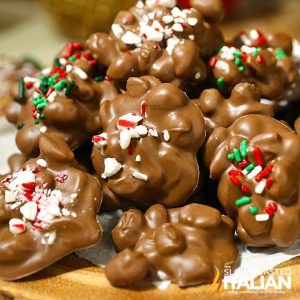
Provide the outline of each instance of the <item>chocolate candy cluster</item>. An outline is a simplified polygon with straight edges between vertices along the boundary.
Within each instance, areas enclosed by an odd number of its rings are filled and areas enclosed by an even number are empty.
[[[8,160],[12,172],[1,177],[0,192],[0,279],[15,280],[36,272],[77,249],[94,245],[101,239],[101,227],[95,216],[102,210],[109,212],[120,207],[124,211],[112,233],[112,238],[119,254],[106,265],[105,273],[111,284],[123,287],[142,280],[169,280],[183,287],[211,282],[216,272],[223,276],[225,267],[236,268],[239,258],[234,231],[242,243],[252,246],[289,246],[300,236],[299,188],[300,184],[299,89],[300,45],[284,33],[266,35],[256,29],[241,31],[229,41],[225,41],[216,24],[223,18],[222,0],[193,0],[189,1],[161,0],[146,0],[117,15],[109,33],[93,33],[86,42],[72,42],[59,52],[50,68],[33,77],[26,76],[17,82],[11,92],[14,102],[7,108],[6,118],[17,126],[16,142],[21,153],[15,154]]]

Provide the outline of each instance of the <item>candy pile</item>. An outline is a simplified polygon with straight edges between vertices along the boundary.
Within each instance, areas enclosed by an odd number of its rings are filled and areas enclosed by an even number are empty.
[[[223,3],[219,0],[200,1],[146,0],[117,15],[108,34],[100,32],[92,34],[86,42],[70,42],[55,56],[52,67],[42,70],[38,76],[26,76],[18,81],[11,92],[14,101],[7,109],[6,118],[17,127],[16,141],[21,154],[13,155],[9,161],[12,172],[3,176],[0,185],[0,279],[14,280],[33,274],[66,255],[80,248],[92,246],[101,239],[101,229],[96,217],[100,210],[124,209],[124,213],[112,233],[113,241],[119,254],[108,262],[105,273],[111,284],[123,287],[144,279],[172,281],[182,287],[203,284],[211,281],[216,271],[223,277],[225,268],[233,269],[238,265],[239,256],[234,234],[248,246],[291,246],[300,235],[300,211],[299,207],[300,165],[299,113],[300,103],[300,65],[299,44],[285,33],[265,34],[257,29],[241,30],[230,41],[225,40],[217,24],[223,17]],[[296,132],[292,128],[297,117]]]

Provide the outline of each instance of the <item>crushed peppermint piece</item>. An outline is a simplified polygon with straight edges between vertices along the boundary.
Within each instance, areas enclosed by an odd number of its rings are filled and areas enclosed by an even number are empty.
[[[20,209],[20,211],[24,218],[30,221],[34,221],[36,218],[38,210],[38,207],[36,203],[34,202],[26,202]]]
[[[141,37],[137,35],[130,31],[127,31],[122,37],[121,39],[123,43],[128,44],[140,44],[142,41]]]
[[[108,134],[104,132],[98,135],[93,136],[92,141],[96,147],[101,149],[102,148],[106,146],[107,145],[108,135]]]
[[[48,233],[45,234],[45,236],[47,239],[47,244],[49,245],[53,245],[57,237],[57,235],[55,231]]]
[[[123,149],[127,149],[130,144],[131,140],[131,134],[129,130],[127,129],[125,129],[120,132],[120,140],[119,138],[120,147]]]
[[[12,192],[8,190],[5,190],[5,202],[9,204],[11,203],[15,203],[17,200],[16,201],[16,197],[15,193]]]
[[[149,135],[154,137],[158,137],[158,133],[156,129],[152,128],[150,128],[149,131]]]
[[[143,118],[132,113],[127,113],[129,114],[124,115],[119,118],[117,123],[117,127],[119,130],[126,129],[131,127],[132,128],[136,127],[140,121],[142,121]]]
[[[26,229],[25,222],[23,220],[15,218],[14,218],[9,221],[9,229],[12,234],[18,234],[23,233]]]
[[[169,130],[163,130],[162,134],[163,138],[166,142],[170,141],[170,135],[168,131]]]
[[[174,25],[173,23],[172,29],[177,32],[183,32],[183,28],[181,24],[177,23],[175,23]]]
[[[169,23],[173,22],[174,19],[173,18],[171,15],[167,15],[163,16],[162,20],[165,24],[169,24]]]
[[[197,18],[189,17],[188,20],[188,24],[191,26],[195,26],[198,22]]]
[[[148,175],[145,174],[138,171],[133,171],[132,174],[133,177],[137,179],[144,180],[142,181],[147,181],[148,179]]]
[[[104,163],[104,171],[102,174],[102,178],[105,178],[110,177],[116,174],[120,171],[122,167],[120,163],[114,158],[105,158]]]
[[[116,38],[120,39],[123,33],[123,31],[122,27],[118,24],[112,24],[112,26],[111,26],[113,34],[117,37]]]
[[[141,162],[141,156],[140,155],[136,155],[135,161],[137,162]]]
[[[69,196],[71,197],[69,198],[74,199],[78,197],[78,194],[76,193],[74,193]]]
[[[40,167],[47,168],[47,162],[43,159],[38,159],[36,162],[36,164],[40,166]]]
[[[147,135],[148,131],[148,128],[146,126],[142,125],[137,125],[139,126],[136,126],[135,130],[139,136],[143,136]]]

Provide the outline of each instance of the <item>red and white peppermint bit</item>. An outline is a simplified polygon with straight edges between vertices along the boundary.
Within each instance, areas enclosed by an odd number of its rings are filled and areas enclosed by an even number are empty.
[[[47,168],[47,162],[43,159],[38,159],[36,162],[37,165],[44,168]]]
[[[119,130],[124,129],[131,128],[135,128],[138,124],[143,118],[132,113],[127,113],[129,114],[124,115],[119,118],[117,123],[117,127]]]
[[[71,203],[73,199],[71,196],[67,197],[63,196],[60,190],[52,190],[46,188],[47,184],[36,181],[36,175],[38,172],[38,168],[32,169],[28,166],[14,173],[3,180],[2,183],[5,187],[5,202],[9,209],[13,210],[19,207],[21,215],[24,217],[22,222],[12,219],[9,223],[10,229],[14,234],[25,232],[27,225],[34,230],[42,231],[55,221],[55,219],[62,216],[61,210],[66,204]],[[44,168],[47,167],[46,163],[42,158],[36,163]]]
[[[115,158],[105,158],[104,163],[104,171],[102,174],[102,178],[104,178],[104,179],[112,176],[116,174],[121,170],[122,166]]]
[[[12,234],[19,234],[25,232],[26,230],[25,222],[23,220],[14,218],[9,221],[9,229]]]
[[[55,178],[55,181],[60,183],[64,183],[68,178],[68,175],[63,173],[59,173],[61,174],[57,174]]]
[[[96,147],[101,148],[102,148],[107,145],[108,135],[108,134],[104,132],[98,135],[93,136],[92,141]]]
[[[141,106],[141,113],[144,118],[147,118],[147,113],[146,112],[147,108],[147,104],[146,101],[142,101]]]

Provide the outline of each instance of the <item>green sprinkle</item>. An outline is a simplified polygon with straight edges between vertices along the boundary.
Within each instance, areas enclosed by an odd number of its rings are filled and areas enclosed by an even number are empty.
[[[48,79],[55,80],[59,78],[59,74],[57,73],[55,74]]]
[[[259,53],[260,52],[256,49],[256,50],[252,52],[254,53],[252,53],[254,57],[257,57]]]
[[[240,58],[236,58],[235,60],[235,64],[240,65],[241,63],[241,59]]]
[[[43,120],[47,119],[46,118],[44,114],[40,114],[39,119]]]
[[[242,57],[242,52],[238,50],[235,50],[233,53],[235,56]]]
[[[233,152],[234,156],[236,161],[239,162],[243,161],[242,160],[242,159],[239,149],[235,148],[234,147]]]
[[[255,167],[255,164],[251,164],[249,165],[245,168],[247,172],[251,172]]]
[[[60,67],[60,65],[59,58],[55,58],[54,61],[54,66],[56,67]]]
[[[73,88],[75,87],[76,83],[74,80],[71,80],[65,91],[65,95],[68,97],[69,97]]]
[[[41,91],[42,91],[45,95],[48,89],[46,85],[40,85],[40,87],[39,87]]]
[[[251,198],[247,196],[246,196],[244,197],[243,197],[237,200],[235,203],[237,206],[241,206],[245,204],[247,204],[251,202]]]
[[[282,59],[287,57],[287,56],[283,49],[279,48],[276,48],[276,54],[277,52],[276,58],[277,60]]]
[[[60,91],[65,87],[66,83],[66,79],[64,79],[60,81],[53,86],[54,88]]]
[[[100,75],[101,76],[97,76],[95,77],[95,81],[99,82],[104,80],[104,77]]]
[[[24,123],[19,123],[17,126],[17,128],[18,130],[23,128],[25,125]]]
[[[38,110],[40,110],[44,109],[47,105],[48,104],[44,102],[44,103],[39,104],[36,106]]]
[[[40,124],[39,123],[39,120],[35,120],[34,123],[36,125]]]
[[[70,62],[74,62],[76,59],[74,54],[73,56],[72,56],[67,60]]]
[[[19,81],[19,100],[24,101],[25,97],[25,90],[24,81],[25,80],[21,79]]]
[[[227,158],[230,160],[233,160],[234,158],[234,154],[230,153],[232,154],[228,154]]]
[[[219,89],[224,89],[225,85],[224,80],[223,78],[218,78],[217,81],[217,85]]]
[[[240,72],[242,72],[246,69],[245,68],[244,66],[240,66],[239,69]]]
[[[48,78],[44,76],[40,76],[39,78],[42,82],[47,83]]]
[[[247,146],[248,142],[247,140],[243,140],[241,143],[240,147],[240,151],[243,158],[246,158],[247,156]]]
[[[257,214],[258,212],[258,208],[254,206],[253,206],[249,208],[249,212],[252,214]]]

